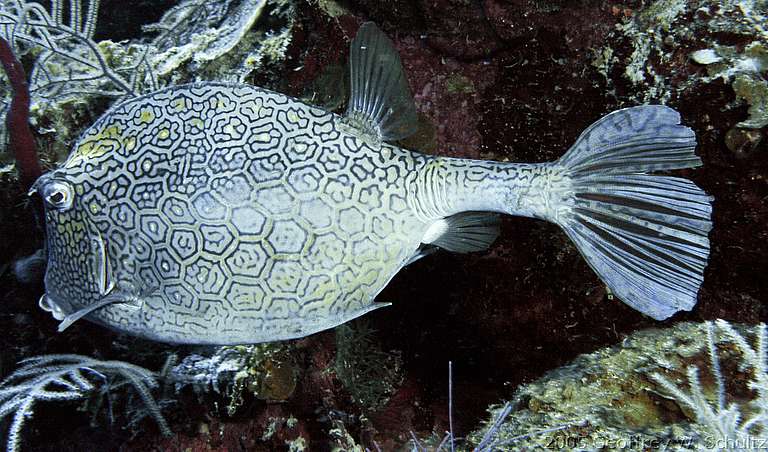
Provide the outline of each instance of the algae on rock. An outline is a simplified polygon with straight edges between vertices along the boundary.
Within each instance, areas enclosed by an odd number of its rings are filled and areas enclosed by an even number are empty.
[[[630,52],[625,59],[615,58],[620,49],[609,44],[593,51],[595,58],[593,63],[605,77],[609,87],[617,85],[610,75],[616,67],[635,90],[629,100],[643,103],[656,102],[666,103],[680,96],[683,91],[696,89],[702,84],[721,78],[733,87],[737,102],[746,102],[749,106],[749,118],[736,125],[743,128],[760,128],[768,124],[768,84],[764,75],[768,67],[765,50],[768,45],[768,0],[692,0],[656,0],[633,12],[632,17],[618,26],[612,37],[630,46]],[[698,74],[695,65],[706,65],[707,75]],[[688,61],[694,63],[693,68],[686,65]]]
[[[366,320],[356,320],[336,327],[336,357],[333,368],[338,378],[355,401],[366,411],[374,411],[385,405],[395,390],[402,382],[402,361],[399,354],[382,350],[375,340],[375,331],[370,328]]]
[[[745,47],[742,53],[735,46],[723,46],[717,45],[712,48],[703,49],[692,53],[691,58],[697,63],[707,67],[708,76],[703,80],[707,82],[720,78],[726,83],[730,83],[736,95],[737,101],[745,101],[749,106],[749,118],[737,124],[737,127],[756,129],[768,126],[768,82],[762,74],[768,72],[768,45],[759,41],[754,41]]]
[[[193,354],[187,356],[170,371],[170,377],[174,383],[177,392],[190,385],[199,397],[213,389],[216,394],[223,395],[226,399],[226,408],[228,415],[233,416],[248,397],[255,397],[262,400],[273,401],[285,401],[292,395],[297,383],[298,371],[293,359],[293,348],[288,344],[278,342],[249,345],[220,347],[208,356]]]
[[[765,366],[766,356],[762,356],[762,365],[749,362],[756,353],[745,337],[756,336],[757,350],[764,355],[765,327],[733,327],[722,321],[717,327],[722,334],[713,336],[711,324],[681,323],[667,329],[650,329],[635,333],[616,346],[578,357],[572,363],[552,371],[536,381],[519,387],[510,405],[490,408],[491,420],[481,429],[469,435],[470,442],[480,444],[484,436],[493,438],[493,444],[523,449],[532,449],[560,446],[573,449],[586,450],[629,448],[635,450],[664,447],[669,450],[689,450],[693,448],[710,448],[720,440],[726,440],[694,410],[669,388],[683,383],[695,386],[692,381],[685,382],[693,367],[701,377],[698,394],[702,404],[733,407],[743,420],[756,419],[755,422],[735,420],[731,425],[762,434],[768,400],[757,401],[749,394],[757,387],[745,380],[763,384],[768,377]],[[728,389],[720,404],[718,393],[724,387]],[[503,420],[492,427],[503,409]],[[718,384],[718,376],[728,382],[727,386]],[[714,409],[716,413],[726,416],[725,410]],[[740,341],[728,329],[739,332]],[[711,359],[713,349],[718,361]],[[766,406],[754,408],[758,402]]]
[[[294,5],[292,0],[186,0],[167,12],[158,23],[145,27],[146,31],[161,32],[152,44],[158,49],[152,60],[160,77],[167,77],[174,83],[197,80],[221,80],[242,82],[255,71],[262,69],[269,63],[278,63],[282,61],[291,39],[294,20]]]

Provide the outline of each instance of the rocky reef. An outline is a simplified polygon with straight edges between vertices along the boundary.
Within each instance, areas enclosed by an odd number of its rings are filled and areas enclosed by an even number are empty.
[[[481,429],[470,435],[470,443],[503,445],[514,450],[556,449],[699,450],[757,449],[766,424],[763,414],[768,408],[761,385],[768,376],[765,372],[765,324],[752,328],[737,327],[721,321],[714,324],[679,323],[670,328],[641,330],[627,337],[618,345],[580,356],[567,365],[552,371],[534,382],[519,386],[511,402],[492,410],[491,420]]]
[[[404,269],[378,297],[392,305],[348,326],[284,344],[218,349],[164,346],[122,336],[84,322],[60,335],[51,316],[37,308],[41,282],[20,282],[11,271],[13,262],[40,249],[42,236],[21,231],[39,231],[8,157],[0,170],[0,304],[1,347],[0,374],[8,375],[22,357],[50,353],[77,353],[160,369],[170,354],[179,358],[165,385],[161,407],[175,436],[165,440],[150,419],[131,423],[135,416],[115,407],[113,424],[91,423],[90,413],[43,405],[24,433],[29,450],[147,449],[149,443],[162,450],[398,450],[415,444],[437,448],[449,427],[447,361],[453,361],[452,421],[455,436],[481,444],[488,406],[514,400],[501,431],[506,437],[529,435],[520,443],[536,447],[548,440],[601,440],[630,431],[639,438],[701,438],[692,412],[649,375],[697,365],[707,394],[713,389],[705,341],[706,331],[700,321],[720,318],[750,326],[766,320],[768,253],[767,68],[766,1],[733,1],[389,0],[246,0],[126,2],[102,0],[93,36],[110,67],[127,79],[140,61],[152,69],[155,80],[142,78],[136,89],[201,80],[241,81],[267,87],[338,112],[344,109],[348,87],[346,60],[350,41],[362,21],[373,20],[390,36],[398,49],[419,111],[420,131],[400,145],[425,152],[456,157],[533,162],[552,161],[562,155],[586,126],[614,109],[645,103],[665,103],[681,111],[683,122],[695,130],[704,167],[681,172],[715,197],[711,257],[697,307],[660,325],[614,300],[558,227],[531,219],[505,218],[500,239],[488,252],[460,256],[441,251]],[[51,168],[63,159],[78,135],[122,95],[105,95],[106,82],[82,97],[37,97],[31,119],[44,166]],[[727,344],[720,351],[725,375],[738,375]],[[576,415],[582,400],[600,400],[585,415]],[[666,377],[687,385],[684,372]],[[568,427],[541,436],[530,433],[564,426]],[[22,59],[31,73],[35,54]],[[735,397],[747,396],[749,389],[734,388]],[[754,330],[745,326],[741,331],[750,339]]]

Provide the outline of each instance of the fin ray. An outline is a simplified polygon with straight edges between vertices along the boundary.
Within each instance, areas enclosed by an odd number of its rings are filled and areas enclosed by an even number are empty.
[[[405,77],[400,58],[391,40],[371,21],[362,24],[350,47],[350,71],[351,91],[347,114],[348,121],[365,133],[371,133],[384,141],[395,141],[408,137],[416,131],[417,115],[408,83]]]
[[[424,240],[434,245],[452,252],[465,253],[485,250],[490,247],[499,235],[500,231],[499,215],[491,212],[463,212],[458,214],[439,220],[428,230]]]
[[[711,229],[711,197],[692,182],[682,178],[649,174],[655,171],[695,167],[701,165],[701,160],[694,152],[696,144],[695,135],[691,129],[680,124],[680,115],[670,107],[647,105],[617,111],[605,116],[586,129],[568,152],[555,164],[568,177],[569,186],[560,194],[568,209],[557,220],[593,269],[617,297],[632,307],[658,320],[666,319],[678,311],[692,309],[696,303],[710,251],[708,233]]]
[[[58,327],[58,332],[63,332],[70,326],[77,321],[91,313],[108,305],[121,302],[125,302],[123,296],[117,294],[108,295],[108,296],[97,302],[82,308],[69,314],[63,318]]]

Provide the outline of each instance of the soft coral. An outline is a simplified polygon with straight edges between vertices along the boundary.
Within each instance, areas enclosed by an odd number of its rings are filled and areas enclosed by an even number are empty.
[[[29,126],[29,117],[30,97],[25,75],[22,65],[15,56],[11,47],[5,39],[0,38],[0,62],[3,66],[8,78],[13,94],[9,110],[6,119],[6,125],[9,137],[9,147],[16,160],[20,180],[25,190],[29,189],[42,172],[37,154],[35,141]]]

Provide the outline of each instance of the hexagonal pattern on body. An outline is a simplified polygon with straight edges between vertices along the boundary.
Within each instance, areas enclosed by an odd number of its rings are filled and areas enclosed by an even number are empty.
[[[107,244],[120,237],[125,247],[111,247],[110,264],[118,288],[143,293],[133,312],[108,306],[93,313],[96,320],[119,328],[141,328],[142,335],[174,342],[252,342],[289,338],[326,328],[373,309],[373,298],[418,248],[422,222],[389,201],[406,197],[407,184],[390,185],[373,176],[382,152],[337,129],[341,118],[281,95],[254,87],[207,84],[166,89],[116,107],[83,135],[64,170],[76,184],[90,184],[95,192],[93,209],[109,218],[97,230]],[[403,180],[418,156],[388,146],[389,169]],[[116,268],[127,261],[135,261],[133,273]],[[145,256],[136,256],[131,247],[140,243]],[[192,325],[184,321],[197,312]],[[157,308],[143,317],[139,311]]]

